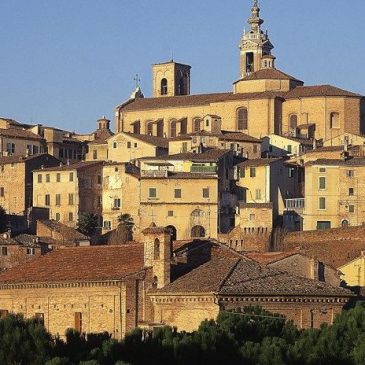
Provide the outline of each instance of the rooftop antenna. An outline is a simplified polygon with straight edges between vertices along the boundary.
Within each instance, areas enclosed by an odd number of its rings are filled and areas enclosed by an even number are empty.
[[[136,88],[139,88],[140,87],[140,83],[141,79],[139,77],[138,73],[137,73],[134,78],[133,80],[134,80],[136,84]]]

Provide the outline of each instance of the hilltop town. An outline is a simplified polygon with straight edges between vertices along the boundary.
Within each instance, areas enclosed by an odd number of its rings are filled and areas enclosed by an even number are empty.
[[[29,124],[6,117],[0,117],[0,317],[13,313],[39,318],[52,335],[63,336],[69,327],[83,333],[107,332],[118,340],[135,328],[152,329],[167,325],[186,331],[195,331],[204,319],[214,319],[224,311],[241,311],[250,306],[257,306],[293,321],[298,328],[318,328],[324,323],[331,324],[344,308],[362,297],[365,278],[365,96],[330,85],[310,85],[278,69],[269,34],[263,30],[258,1],[253,1],[247,28],[239,43],[240,78],[233,81],[232,92],[191,95],[191,66],[170,60],[152,66],[152,97],[145,97],[138,83],[129,98],[116,106],[114,124],[104,116],[97,120],[95,130],[86,135],[40,124]]]

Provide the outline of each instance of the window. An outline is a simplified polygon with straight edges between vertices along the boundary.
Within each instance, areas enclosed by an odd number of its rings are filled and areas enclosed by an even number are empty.
[[[69,193],[68,198],[68,205],[74,205],[74,195],[73,193]]]
[[[182,196],[182,194],[181,189],[175,189],[174,193],[174,197],[177,198],[181,198]]]
[[[98,196],[97,201],[97,206],[100,207],[102,206],[102,196]]]
[[[289,126],[290,130],[295,130],[297,128],[298,122],[298,116],[295,114],[293,114],[289,116]]]
[[[75,315],[75,330],[80,333],[82,333],[82,313],[80,312],[76,312]]]
[[[331,222],[329,221],[317,221],[317,230],[323,230],[330,229],[331,227]]]
[[[207,119],[205,124],[207,128],[208,126],[209,128],[209,119]]]
[[[170,210],[169,212],[168,210],[168,215],[169,217],[173,217],[174,213],[174,212]]]
[[[252,167],[250,169],[250,177],[256,177],[256,168]]]
[[[176,121],[172,121],[170,124],[170,137],[172,138],[176,137],[177,133],[177,123]]]
[[[354,170],[347,170],[346,174],[348,178],[349,177],[354,177]]]
[[[168,82],[166,78],[163,78],[161,81],[161,95],[167,95],[168,93]]]
[[[97,182],[100,186],[102,183],[102,177],[103,176],[99,175],[97,177]]]
[[[138,144],[136,143],[134,143],[134,147],[137,148],[138,146]]]
[[[64,157],[64,153],[63,148],[60,148],[59,151],[59,158],[63,158]]]
[[[253,146],[253,153],[257,153],[258,151],[258,146],[259,145],[255,144]]]
[[[45,206],[50,206],[50,196],[51,195],[47,194],[45,196]]]
[[[319,177],[319,181],[318,182],[319,186],[319,190],[325,190],[326,188],[326,177]]]
[[[321,210],[325,210],[326,208],[326,198],[324,197],[320,197],[319,200],[319,209]]]
[[[151,122],[152,123],[148,123],[147,126],[147,135],[152,136],[153,134],[153,123]]]
[[[245,177],[245,167],[240,167],[239,169],[240,177],[243,178]]]
[[[349,205],[348,208],[349,213],[354,213],[355,211],[355,206],[353,205]]]
[[[201,128],[201,119],[199,118],[195,118],[193,121],[193,132],[200,132]]]
[[[288,153],[291,154],[292,152],[292,145],[288,145],[287,148]]]
[[[98,157],[97,154],[97,150],[93,150],[93,158],[95,161]]]
[[[111,230],[111,221],[104,221],[104,225],[103,223],[104,229],[109,230]]]
[[[237,129],[240,130],[247,130],[248,128],[248,110],[245,108],[241,108],[237,110]]]
[[[73,222],[74,219],[73,214],[72,212],[69,212],[68,218],[69,222]]]
[[[117,142],[113,142],[113,148],[116,149],[117,147]]]
[[[289,178],[293,178],[294,176],[295,169],[290,167],[288,169],[288,176]]]
[[[0,197],[4,197],[5,193],[4,191],[4,187],[0,187]]]
[[[35,248],[30,248],[28,247],[26,251],[27,255],[32,256],[36,255],[35,254]]]
[[[27,145],[26,152],[30,155],[32,155],[32,145]]]
[[[159,260],[160,258],[160,243],[159,239],[156,238],[154,242],[154,260]]]
[[[210,192],[209,193],[209,188],[203,188],[203,198],[209,198]]]
[[[261,189],[256,189],[255,193],[256,199],[257,200],[261,200]]]
[[[56,213],[55,218],[55,220],[59,222],[60,220],[60,213]]]
[[[72,171],[69,175],[69,181],[72,182],[74,181],[74,175]]]
[[[50,174],[46,174],[46,182],[49,183],[50,181]]]
[[[131,147],[131,143],[129,140],[127,143],[127,148],[130,149]]]
[[[38,183],[42,183],[42,175],[40,174],[38,174]]]
[[[354,188],[349,188],[348,194],[349,196],[353,196],[354,194]]]
[[[56,205],[59,206],[61,205],[61,194],[56,194]]]
[[[33,146],[33,149],[32,154],[38,154],[39,150],[39,147],[37,146]]]
[[[11,154],[14,154],[15,152],[15,144],[13,143],[7,143],[7,152]]]
[[[255,214],[250,214],[249,217],[250,220],[253,221],[254,221],[256,217],[255,218]]]
[[[182,145],[182,152],[184,153],[188,152],[188,146],[187,142],[183,142]]]
[[[157,196],[157,189],[155,188],[149,188],[149,198],[156,198]]]
[[[349,221],[345,219],[341,222],[342,227],[348,227],[349,225]]]
[[[1,252],[2,256],[7,256],[8,254],[8,248],[4,246],[1,248]]]
[[[56,182],[60,182],[61,180],[61,175],[62,174],[58,173],[56,175]]]
[[[320,169],[319,167],[319,172],[324,173],[326,173],[326,168],[321,167]]]
[[[330,113],[330,126],[331,130],[333,128],[337,129],[340,128],[340,122],[339,113],[335,112],[331,112],[333,113]]]
[[[119,198],[115,198],[114,201],[114,203],[113,208],[115,209],[119,209],[121,205],[121,200]]]

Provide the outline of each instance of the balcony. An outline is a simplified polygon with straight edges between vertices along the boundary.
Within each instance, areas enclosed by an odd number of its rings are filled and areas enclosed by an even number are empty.
[[[190,171],[192,173],[199,173],[216,174],[217,172],[217,166],[196,166],[192,165]]]
[[[303,211],[305,207],[305,198],[295,198],[293,199],[286,199],[285,202],[286,210],[288,211],[303,212]]]
[[[168,177],[168,171],[166,170],[142,170],[141,172],[141,176],[144,177],[151,177],[164,178]]]

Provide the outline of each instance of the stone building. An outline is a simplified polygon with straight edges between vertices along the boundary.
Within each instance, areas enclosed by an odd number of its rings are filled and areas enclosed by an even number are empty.
[[[30,156],[17,156],[17,155],[0,158],[0,206],[2,206],[8,214],[17,215],[25,215],[25,211],[29,208],[33,206],[33,171],[45,167],[57,166],[59,164],[59,160],[48,154],[38,154]]]
[[[59,165],[54,167],[35,170],[33,174],[34,179],[33,204],[36,207],[48,208],[50,213],[50,219],[75,227],[81,213],[93,213],[99,216],[101,224],[102,202],[102,174],[103,162],[99,161],[82,161],[71,165]]]
[[[260,16],[260,8],[255,0],[248,21],[250,28],[243,35],[240,41],[240,62],[239,79],[233,83],[233,92],[190,95],[190,66],[171,61],[152,66],[153,80],[152,97],[146,99],[139,93],[117,107],[115,113],[115,128],[117,133],[122,131],[164,137],[173,137],[196,132],[198,126],[207,114],[221,117],[223,130],[239,131],[257,138],[272,134],[300,137],[304,135],[326,140],[345,133],[360,134],[365,131],[365,99],[360,95],[329,85],[304,86],[303,82],[277,69],[272,51],[273,47],[268,34],[261,29],[263,21]]]

